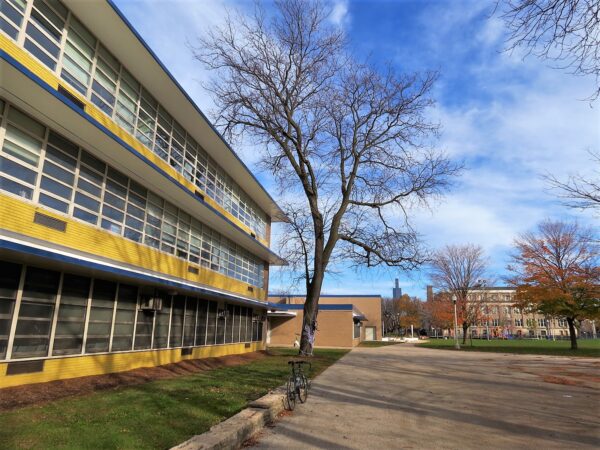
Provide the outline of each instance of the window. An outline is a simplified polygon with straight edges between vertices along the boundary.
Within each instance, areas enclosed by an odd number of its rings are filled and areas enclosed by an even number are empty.
[[[20,265],[7,262],[0,262],[0,361],[6,357],[8,341],[15,304],[20,277],[22,269]]]
[[[245,321],[245,337],[243,341],[248,342],[252,341],[252,309],[250,308],[245,308],[245,316],[246,314]]]
[[[360,338],[361,332],[361,323],[360,321],[356,321],[355,323],[354,321],[353,332],[353,338],[355,339]]]
[[[236,343],[241,341],[240,336],[240,334],[241,326],[240,326],[242,318],[241,311],[242,308],[240,306],[236,306],[235,309],[235,318],[233,328],[233,342],[237,342]]]
[[[134,349],[148,349],[151,347],[154,316],[153,311],[138,310],[137,317],[135,337],[134,345]]]
[[[196,326],[196,320],[197,306],[198,302],[196,298],[191,297],[187,297],[186,304],[184,323],[184,327],[183,346],[194,346],[194,338]]]
[[[90,32],[77,20],[71,15],[70,23],[62,63],[61,77],[68,82],[83,95],[87,95],[87,90],[90,83],[96,44],[96,40]]]
[[[169,344],[170,347],[178,347],[182,346],[183,328],[184,314],[185,308],[186,296],[178,295],[173,298],[173,304],[171,320],[171,324]]]
[[[523,325],[523,319],[519,319],[515,318],[514,322],[516,327],[522,327]]]
[[[133,334],[135,321],[137,302],[138,291],[137,287],[124,284],[120,284],[118,290],[117,303],[111,351],[131,350],[133,342]]]
[[[491,324],[491,326],[495,327],[499,327],[500,325],[500,320],[498,319],[492,319]]]
[[[196,328],[195,345],[198,346],[206,345],[207,316],[208,310],[208,303],[199,300],[197,321]]]
[[[216,342],[216,336],[217,306],[217,302],[209,302],[208,308],[208,312],[207,331],[206,345],[214,345]]]
[[[547,327],[548,325],[548,321],[545,319],[537,319],[538,327]]]
[[[91,281],[89,278],[66,274],[64,274],[56,328],[52,355],[60,355],[77,354],[81,353],[88,300],[90,293],[90,287]]]
[[[29,267],[27,268],[12,352],[12,358],[22,358],[47,356],[50,336],[51,326],[60,278],[59,272]]]
[[[8,123],[0,157],[0,189],[36,202],[47,207],[122,236],[135,242],[142,243],[190,262],[258,287],[263,287],[263,263],[244,249],[194,219],[187,213],[171,204],[68,140],[43,126],[11,106],[8,110]]]
[[[96,279],[94,282],[91,307],[87,333],[87,337],[85,353],[107,352],[109,349],[109,344],[115,303],[116,287],[116,283],[108,281],[100,280]]]
[[[227,310],[225,309],[219,308],[218,313],[216,324],[216,339],[215,344],[225,344],[225,333],[227,326]]]
[[[38,59],[52,70],[56,68],[58,58],[60,51],[60,44],[68,11],[60,2],[51,2],[52,7],[45,0],[34,0],[30,18],[26,28],[26,36],[24,47]]]
[[[567,320],[563,318],[559,318],[557,322],[558,322],[558,327],[562,328],[566,328],[568,326],[567,321]]]
[[[226,330],[225,343],[230,343],[234,342],[233,338],[235,325],[234,326],[235,318],[235,309],[234,305],[228,304],[226,307],[227,314],[226,317]]]
[[[162,307],[160,311],[156,311],[155,316],[156,314],[154,333],[153,348],[164,348],[168,347],[169,328],[171,316],[171,301],[172,297],[162,294]]]
[[[16,40],[18,35],[19,30],[21,27],[26,4],[26,0],[5,0],[0,3],[0,29],[13,39]]]

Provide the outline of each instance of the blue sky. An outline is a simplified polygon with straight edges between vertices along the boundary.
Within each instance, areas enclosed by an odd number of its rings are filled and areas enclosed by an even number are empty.
[[[565,209],[545,187],[540,174],[592,173],[587,150],[600,150],[600,100],[592,104],[585,100],[593,91],[593,79],[580,78],[550,67],[548,63],[531,57],[503,52],[505,32],[502,22],[491,14],[494,1],[472,0],[449,0],[345,1],[331,1],[332,21],[346,31],[353,53],[359,58],[369,58],[374,64],[391,63],[398,71],[440,70],[441,76],[435,88],[436,107],[430,114],[442,124],[443,133],[437,145],[452,157],[465,162],[467,169],[450,194],[424,209],[414,211],[414,221],[428,246],[435,248],[448,243],[473,243],[483,246],[490,259],[490,279],[501,280],[512,241],[517,234],[532,228],[543,218],[568,218],[595,226],[599,217]],[[210,76],[193,57],[185,44],[220,23],[226,8],[250,9],[253,2],[234,0],[153,0],[115,0],[118,6],[204,112],[210,116],[212,102],[199,83]],[[426,272],[400,273],[390,270],[380,271],[362,270],[358,273],[342,267],[337,275],[327,278],[323,291],[330,294],[351,293],[390,295],[394,277],[398,277],[405,292],[423,297],[427,279]],[[252,169],[257,160],[255,149],[241,145],[235,148]],[[275,269],[271,278],[271,290],[288,287]],[[258,177],[267,187],[271,186],[269,175],[259,173]]]

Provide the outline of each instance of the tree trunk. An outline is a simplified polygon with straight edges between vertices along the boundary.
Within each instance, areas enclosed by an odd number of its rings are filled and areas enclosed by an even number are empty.
[[[567,319],[569,330],[571,346],[571,350],[577,350],[578,348],[577,337],[575,327],[575,319],[573,318],[567,317]]]
[[[324,274],[322,270],[320,273],[315,273],[312,279],[305,301],[303,311],[303,318],[299,353],[302,355],[312,355],[313,344],[314,340],[314,333],[316,332],[318,308],[318,302],[320,295]],[[310,336],[311,332],[313,336],[312,341]]]
[[[469,326],[469,325],[465,323],[464,322],[462,326],[463,330],[463,340],[462,344],[464,345],[466,344],[467,334]]]

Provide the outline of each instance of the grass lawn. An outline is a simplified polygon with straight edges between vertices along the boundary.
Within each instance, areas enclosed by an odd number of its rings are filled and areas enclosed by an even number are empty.
[[[461,340],[461,350],[468,351],[497,352],[508,353],[531,354],[539,354],[563,356],[573,356],[600,357],[600,339],[585,339],[578,340],[578,350],[574,351],[570,350],[570,342],[565,340],[563,341],[541,340],[485,340],[473,339],[473,347],[468,339],[464,346]],[[421,347],[454,350],[454,340],[430,339],[419,344]]]
[[[359,347],[380,347],[399,344],[399,342],[387,341],[364,341],[359,344]]]
[[[288,360],[297,354],[297,350],[272,349],[269,356],[243,365],[221,368],[180,377],[58,400],[44,405],[28,407],[0,414],[0,448],[12,449],[19,448],[49,449],[54,448],[80,449],[85,448],[168,448],[205,431],[217,423],[235,414],[245,407],[247,403],[265,394],[271,389],[284,383],[289,374]],[[347,350],[317,349],[312,360],[312,378],[345,354]]]

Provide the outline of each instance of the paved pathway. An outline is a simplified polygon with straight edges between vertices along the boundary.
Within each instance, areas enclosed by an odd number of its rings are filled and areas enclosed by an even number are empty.
[[[357,348],[316,379],[307,403],[296,407],[293,414],[278,421],[274,427],[265,429],[258,438],[257,449],[323,448],[390,449],[432,449],[436,448],[479,449],[489,448],[550,449],[600,448],[600,360],[587,358],[550,357],[485,353],[471,353],[424,349],[417,346],[403,344],[378,348]]]

